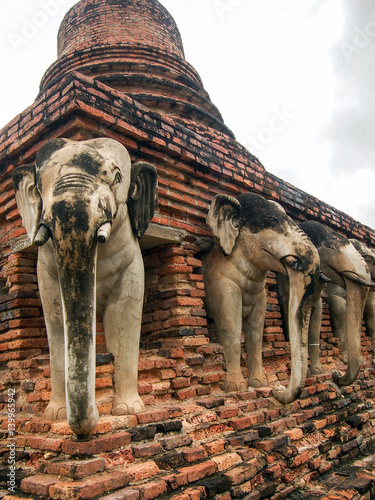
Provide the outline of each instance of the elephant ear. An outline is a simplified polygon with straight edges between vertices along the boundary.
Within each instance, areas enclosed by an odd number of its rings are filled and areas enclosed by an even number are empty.
[[[232,251],[239,233],[240,225],[240,220],[241,206],[238,200],[228,195],[217,195],[212,202],[207,217],[207,224],[210,228],[221,249],[225,255],[229,255]]]
[[[29,238],[33,244],[38,229],[39,219],[40,221],[42,203],[41,198],[36,186],[36,178],[35,165],[27,164],[16,168],[13,173],[13,181],[17,206],[22,219],[22,223],[26,229]]]
[[[284,215],[286,215],[285,209],[277,202],[273,200],[268,200],[269,203],[277,209]]]
[[[132,166],[131,175],[131,182],[128,197],[128,205],[130,217],[134,233],[138,239],[142,238],[148,226],[150,221],[153,217],[158,201],[158,191],[157,172],[154,166],[145,162],[137,162]]]

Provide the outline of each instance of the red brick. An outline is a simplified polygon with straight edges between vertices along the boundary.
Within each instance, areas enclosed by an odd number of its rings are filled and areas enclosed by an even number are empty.
[[[163,448],[167,450],[171,450],[177,448],[185,446],[189,446],[193,441],[192,437],[188,435],[184,435],[186,436],[173,436],[165,438],[160,439],[159,441]]]
[[[101,496],[102,500],[139,500],[140,496],[140,494],[139,490],[136,490],[129,487],[126,488],[118,491],[109,495],[102,497]]]
[[[310,456],[309,451],[304,451],[304,452],[290,460],[289,465],[291,467],[297,467],[305,463],[309,460]]]
[[[224,451],[226,443],[227,442],[224,439],[218,440],[210,442],[204,443],[203,445],[209,455],[216,455]]]
[[[167,483],[161,479],[160,481],[148,483],[144,485],[139,486],[135,486],[140,493],[140,498],[143,500],[148,500],[153,499],[158,497],[167,491]]]
[[[300,439],[303,437],[303,433],[302,429],[298,428],[293,428],[295,429],[287,430],[286,429],[285,434],[288,435],[291,441]]]
[[[37,436],[38,437],[27,437],[27,444],[32,448],[46,451],[61,452],[64,441],[60,439],[54,439],[41,437]]]
[[[64,476],[65,477],[69,477],[73,479],[81,479],[86,476],[101,472],[105,469],[106,464],[104,458],[95,458],[90,460],[76,461],[63,460],[51,461],[45,462],[43,470],[48,474]]]
[[[239,411],[238,408],[225,408],[223,409],[219,409],[215,410],[219,417],[223,419],[232,418],[237,416]]]
[[[143,425],[147,423],[154,422],[156,422],[164,420],[169,419],[169,415],[168,410],[155,410],[151,411],[140,413],[135,416],[137,416],[138,424]]]
[[[181,401],[195,397],[197,393],[195,388],[190,388],[192,389],[182,390],[178,391],[174,393],[174,396],[180,401]]]
[[[266,461],[263,459],[254,458],[247,462],[224,473],[224,476],[230,480],[233,485],[238,485],[244,483],[249,480],[254,478],[258,473],[266,465]]]
[[[86,442],[77,442],[69,439],[64,441],[62,447],[63,452],[69,455],[94,455],[103,452],[111,451],[118,448],[129,445],[131,441],[131,437],[130,433],[124,432],[114,434],[107,436],[99,437]]]
[[[275,466],[270,467],[264,471],[264,474],[273,481],[278,478],[281,477],[282,471],[280,464],[273,465]]]
[[[276,448],[284,446],[288,444],[289,442],[289,436],[287,435],[283,435],[278,437],[277,437],[266,440],[261,441],[257,443],[255,445],[257,449],[265,451],[270,451]]]
[[[47,497],[49,496],[50,489],[58,480],[55,478],[51,478],[44,476],[36,476],[38,475],[26,478],[21,481],[21,489],[24,493],[29,494],[42,496]]]
[[[236,453],[227,453],[221,455],[217,457],[213,457],[212,459],[215,463],[219,472],[222,472],[226,470],[231,469],[236,466],[240,464],[242,461],[241,456]]]
[[[202,460],[207,457],[207,453],[203,447],[198,447],[200,448],[192,448],[182,451],[182,454],[187,463],[191,463],[196,462]]]
[[[322,461],[322,457],[320,456],[318,456],[313,459],[309,460],[308,465],[310,469],[314,470],[318,469],[321,465]]]
[[[121,465],[134,463],[135,460],[133,455],[131,449],[125,449],[121,449],[110,453],[101,454],[101,458],[105,459],[107,469]]]
[[[133,454],[135,458],[148,458],[155,455],[160,454],[163,450],[163,449],[160,443],[148,443],[150,444],[134,445],[131,447]]]
[[[250,417],[241,417],[234,420],[231,420],[228,424],[236,430],[240,430],[248,428],[252,426],[252,418]]]
[[[187,378],[176,378],[172,380],[171,381],[171,388],[175,390],[177,390],[187,388],[191,386],[191,379],[186,377]]]
[[[206,492],[204,486],[199,486],[201,487],[190,488],[186,488],[183,493],[178,494],[171,496],[171,500],[201,500],[201,499],[206,497]]]
[[[216,472],[216,466],[213,461],[209,461],[200,464],[180,469],[177,474],[174,474],[163,479],[165,479],[173,489],[176,489],[180,487],[199,480],[208,477]]]
[[[155,462],[151,461],[147,461],[149,462],[145,462],[128,466],[125,468],[124,473],[127,479],[127,483],[134,483],[142,480],[143,481],[150,478],[154,477],[160,473],[159,469]]]
[[[86,481],[80,482],[64,482],[56,483],[50,487],[49,494],[51,499],[56,500],[77,500],[94,498],[106,492],[123,487],[128,483],[127,478],[123,472],[118,471],[106,473],[100,476],[93,477]]]

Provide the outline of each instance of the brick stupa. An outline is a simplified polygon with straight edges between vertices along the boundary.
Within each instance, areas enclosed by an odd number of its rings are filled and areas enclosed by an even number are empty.
[[[227,394],[220,389],[225,374],[222,347],[217,343],[214,326],[207,320],[203,302],[205,292],[198,259],[212,237],[205,221],[210,202],[218,192],[235,196],[248,190],[279,202],[294,220],[314,219],[374,247],[375,231],[266,171],[258,159],[237,142],[206,92],[197,71],[186,61],[177,24],[157,0],[81,0],[65,16],[58,35],[58,58],[43,77],[37,100],[1,131],[0,146],[1,171],[0,220],[1,275],[0,372],[3,474],[1,478],[3,490],[7,490],[9,449],[6,444],[16,443],[16,490],[4,498],[98,499],[134,499],[171,498],[178,500],[213,498],[281,499],[300,494],[308,498],[327,498],[328,489],[339,498],[340,490],[354,492],[352,498],[372,498],[375,476],[371,471],[372,462],[361,458],[374,444],[375,414],[372,368],[372,344],[364,329],[362,339],[363,362],[357,383],[340,390],[331,383],[333,369],[343,367],[338,341],[332,335],[327,306],[324,310],[321,334],[321,359],[328,373],[308,379],[300,399],[289,405],[280,405],[271,396],[271,388]],[[76,443],[66,422],[45,422],[42,417],[51,393],[48,347],[36,276],[37,249],[30,245],[17,210],[11,176],[15,166],[34,162],[37,150],[48,139],[58,137],[82,140],[97,137],[112,137],[127,147],[133,161],[144,160],[156,165],[159,181],[159,207],[141,243],[146,269],[146,288],[139,367],[139,389],[147,408],[141,415],[111,417],[113,393],[113,366],[111,353],[107,352],[100,317],[97,329],[97,402],[101,418],[91,441]],[[274,288],[275,277],[271,272],[268,279],[268,307],[264,333],[264,364],[271,384],[289,378],[290,347],[284,336],[279,306]],[[9,435],[8,407],[9,390],[16,390],[16,436]],[[352,464],[345,476],[335,476],[336,468],[345,462]]]

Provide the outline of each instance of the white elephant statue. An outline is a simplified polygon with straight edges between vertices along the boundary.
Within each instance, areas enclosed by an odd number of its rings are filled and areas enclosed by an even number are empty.
[[[137,390],[139,345],[144,289],[144,267],[138,240],[142,237],[153,215],[157,200],[157,173],[152,165],[142,162],[132,165],[126,148],[114,139],[100,138],[84,141],[57,139],[48,140],[38,151],[35,165],[24,165],[15,169],[13,176],[17,205],[31,242],[39,246],[37,273],[49,344],[52,386],[51,398],[45,413],[45,418],[51,420],[67,418],[71,429],[79,436],[86,436],[98,423],[98,411],[95,403],[96,313],[103,315],[107,348],[114,355],[115,393],[112,412],[116,415],[139,412],[145,409]]]
[[[371,337],[372,341],[373,349],[373,357],[375,360],[375,289],[373,286],[369,291],[368,297],[365,305],[363,318],[364,320],[367,334]],[[350,240],[359,253],[361,254],[368,266],[372,282],[375,282],[375,249],[369,247],[363,243],[354,239]]]
[[[206,222],[213,232],[215,244],[202,258],[203,272],[206,294],[205,303],[208,315],[214,319],[218,339],[223,346],[227,372],[224,387],[225,391],[245,391],[249,387],[260,387],[269,385],[262,365],[262,343],[267,301],[266,292],[266,276],[271,269],[289,277],[288,321],[291,350],[291,376],[287,388],[277,382],[273,390],[274,396],[283,403],[289,403],[299,396],[304,386],[307,372],[307,339],[311,310],[315,292],[319,282],[319,258],[315,247],[309,239],[286,213],[280,205],[253,193],[244,193],[236,199],[226,195],[216,195],[210,207]],[[243,327],[245,331],[245,344],[248,362],[249,380],[244,379],[241,368],[241,332]]]
[[[361,335],[363,312],[369,290],[374,286],[366,263],[349,239],[338,233],[331,228],[316,221],[301,222],[301,227],[311,239],[316,246],[320,259],[320,267],[322,276],[327,283],[327,292],[331,323],[334,335],[340,338],[341,346],[347,366],[346,372],[343,376],[336,372],[332,375],[334,382],[341,386],[351,385],[356,379],[360,370],[361,358]],[[322,309],[321,299],[319,299],[313,308],[309,333],[309,343],[310,371],[312,375],[324,373],[324,369],[320,363],[319,350]],[[322,281],[320,287],[323,291],[324,282]]]

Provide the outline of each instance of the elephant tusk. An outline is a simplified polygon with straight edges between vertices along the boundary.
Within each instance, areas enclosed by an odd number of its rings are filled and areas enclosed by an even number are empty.
[[[328,277],[321,271],[320,272],[319,279],[322,281],[327,283],[331,283],[333,281]]]
[[[97,236],[99,243],[105,243],[108,241],[111,231],[111,223],[109,222],[107,222],[104,224],[98,229]]]
[[[361,278],[355,273],[351,271],[342,271],[340,274],[346,278],[356,283],[366,287],[373,288],[374,288],[375,284],[374,283],[370,281],[368,282]]]
[[[34,240],[35,245],[42,247],[46,242],[47,242],[51,235],[49,230],[46,225],[41,225],[39,228]]]

